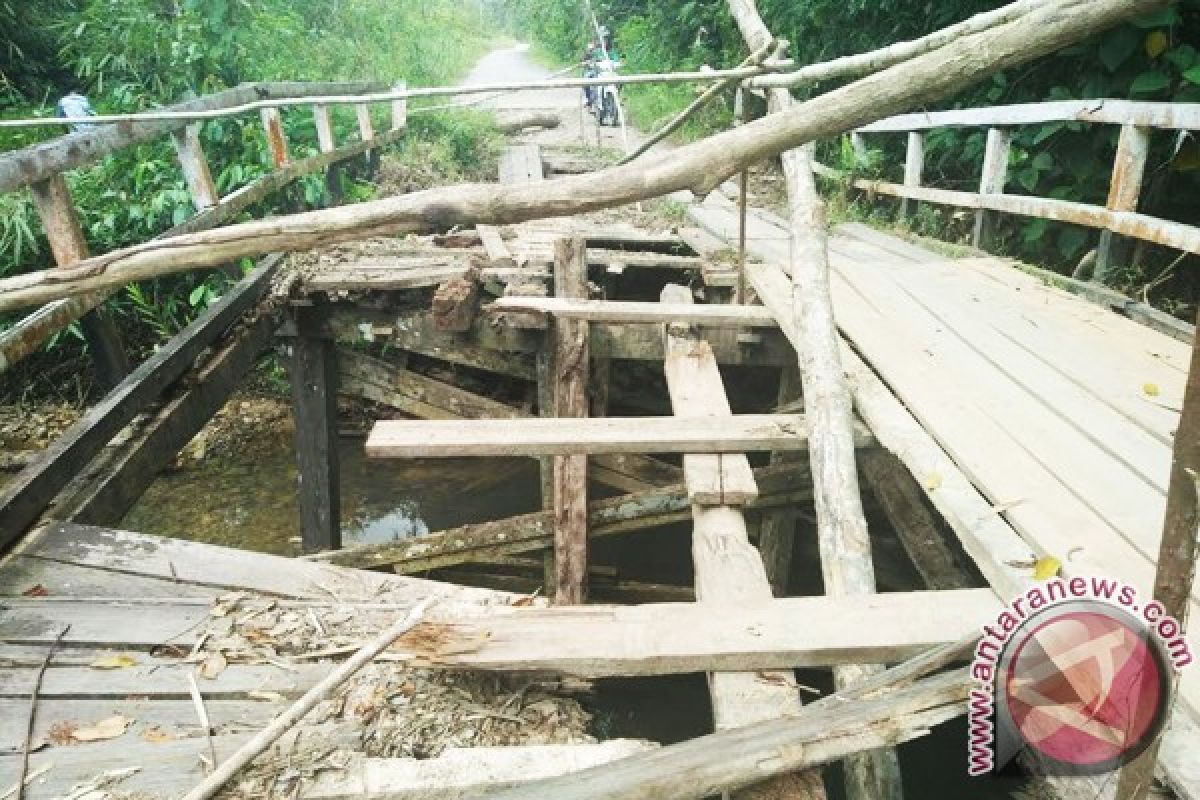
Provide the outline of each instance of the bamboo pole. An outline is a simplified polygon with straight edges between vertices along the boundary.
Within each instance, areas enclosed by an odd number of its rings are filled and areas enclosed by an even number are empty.
[[[703,196],[746,166],[820,138],[833,136],[960,90],[984,75],[1030,61],[1104,30],[1128,18],[1167,6],[1169,0],[1065,0],[1050,7],[1041,7],[1012,22],[966,38],[763,119],[652,158],[590,174],[556,179],[534,194],[520,187],[480,184],[441,188],[344,207],[229,226],[221,229],[142,244],[83,261],[72,269],[31,273],[0,280],[0,312],[157,276],[220,264],[261,253],[307,249],[370,236],[447,229],[455,225],[503,224],[600,210],[685,189]]]

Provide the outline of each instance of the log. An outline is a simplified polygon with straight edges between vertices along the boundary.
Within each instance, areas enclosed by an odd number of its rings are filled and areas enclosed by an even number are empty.
[[[498,313],[516,311],[541,313],[561,318],[592,321],[655,324],[668,323],[717,327],[776,327],[777,323],[773,315],[761,307],[729,305],[697,305],[675,301],[654,303],[646,302],[595,300],[560,298],[509,297],[498,298],[484,309],[490,313]]]
[[[561,117],[555,113],[547,111],[533,111],[520,114],[504,116],[497,120],[495,126],[498,131],[505,134],[515,134],[530,128],[540,128],[551,129],[559,127],[562,123]]]
[[[819,423],[810,433],[818,443],[809,452],[816,502],[819,548],[825,593],[832,596],[874,593],[875,583],[869,538],[858,485],[853,438],[854,421],[851,400],[839,357],[839,338],[834,321],[830,291],[824,207],[817,192],[811,166],[811,144],[782,154],[790,211],[791,237],[792,305],[805,409]],[[848,759],[845,764],[846,793],[850,800],[892,800],[903,796],[897,755],[890,749]],[[772,37],[751,0],[730,0],[730,9],[749,47],[760,46]],[[768,120],[793,111],[796,103],[786,88],[768,91]],[[834,670],[835,684],[840,690],[871,676],[876,668],[852,666]]]
[[[961,90],[983,75],[1026,63],[1128,19],[1166,6],[1169,0],[1066,0],[1047,7],[1040,7],[1010,23],[968,37],[782,112],[653,158],[587,175],[556,179],[534,194],[519,186],[469,185],[429,190],[346,207],[229,226],[223,229],[135,246],[92,258],[59,276],[38,272],[0,280],[0,312],[160,275],[224,263],[260,253],[313,248],[363,236],[449,229],[453,225],[504,224],[551,216],[566,216],[625,204],[688,188],[702,196],[742,169],[810,141],[834,135]]]
[[[554,602],[560,605],[583,604],[587,596],[588,531],[587,486],[587,456],[582,453],[555,457],[553,464],[553,492],[555,589]],[[552,331],[554,349],[552,359],[552,377],[554,412],[559,419],[584,418],[588,416],[588,399],[587,392],[589,375],[588,322],[571,319],[556,319]],[[586,248],[583,238],[559,239],[555,244],[555,295],[564,298],[586,298],[588,294]]]

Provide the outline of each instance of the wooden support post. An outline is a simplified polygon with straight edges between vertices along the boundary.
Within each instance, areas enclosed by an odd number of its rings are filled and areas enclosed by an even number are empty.
[[[392,130],[404,129],[407,125],[407,98],[402,97],[393,100],[391,108],[392,112]],[[395,91],[404,91],[406,88],[406,82],[400,81],[393,87]]]
[[[196,210],[199,211],[216,206],[220,199],[206,158],[199,137],[200,124],[194,124],[172,132],[172,138],[180,164]]]
[[[1197,559],[1200,554],[1198,531],[1200,527],[1200,347],[1194,342],[1179,424],[1174,442],[1163,532],[1158,555],[1153,597],[1163,606],[1163,617],[1172,617],[1185,626],[1188,618],[1189,600],[1196,576]],[[1148,796],[1155,779],[1155,767],[1162,738],[1162,734],[1135,760],[1121,768],[1117,797],[1121,800],[1141,800]]]
[[[796,510],[786,507],[764,512],[761,517],[758,544],[773,594],[777,597],[786,596],[791,569],[797,519]],[[777,406],[782,406],[801,398],[801,383],[798,367],[794,364],[782,368],[777,396]],[[804,462],[803,454],[784,452],[771,453],[771,465]]]
[[[1003,192],[1007,179],[1008,162],[1012,138],[1011,130],[1000,128],[989,128],[987,136],[980,188],[980,194],[997,194]],[[992,237],[994,220],[993,213],[980,209],[976,213],[972,245],[977,248],[986,249]]]
[[[282,168],[290,162],[286,137],[283,127],[281,116],[279,110],[275,108],[266,108],[260,110],[260,115],[272,160],[273,165],[277,168]]]
[[[922,180],[924,153],[924,133],[919,131],[910,131],[908,136],[904,176],[904,186],[909,187],[920,187]],[[916,211],[916,200],[904,199],[901,204],[901,217],[906,218]]]
[[[31,192],[57,265],[61,268],[69,267],[89,257],[88,247],[65,180],[60,173],[31,185]],[[96,372],[98,383],[106,390],[115,386],[129,373],[130,367],[118,333],[112,321],[92,311],[82,317],[81,325]]]
[[[305,553],[341,548],[339,464],[336,399],[338,375],[335,344],[325,325],[325,309],[320,306],[296,306],[295,311],[296,336],[292,341],[290,365],[298,474],[302,547]]]
[[[371,117],[371,110],[369,104],[357,104],[355,109],[361,142],[368,142],[376,138]],[[364,156],[370,173],[376,172],[379,164],[379,153],[377,149],[372,148],[367,150]]]
[[[866,166],[869,159],[869,152],[865,142],[865,138],[859,131],[855,130],[850,133],[851,146],[856,162],[856,167],[860,169]]]
[[[585,602],[587,587],[587,456],[571,455],[554,458],[554,498],[556,579],[554,600],[558,604],[579,604]],[[556,319],[552,327],[554,336],[553,377],[556,417],[588,417],[588,322],[580,320]],[[587,264],[585,239],[576,238],[558,240],[555,245],[555,294],[562,297],[587,299]]]
[[[329,107],[320,103],[312,106],[319,148],[322,153],[331,152],[337,147]]]
[[[746,281],[745,274],[747,217],[748,209],[748,187],[749,173],[748,169],[740,171],[738,181],[738,263],[737,282],[733,302],[737,304],[745,303],[746,298]],[[741,125],[746,121],[748,105],[745,100],[744,89],[738,88],[735,99],[735,125]]]
[[[1136,211],[1141,190],[1150,144],[1150,129],[1129,124],[1122,126],[1112,174],[1106,207],[1113,211]],[[1100,234],[1093,280],[1099,283],[1105,283],[1112,268],[1113,246],[1113,233],[1109,230],[1103,230]]]

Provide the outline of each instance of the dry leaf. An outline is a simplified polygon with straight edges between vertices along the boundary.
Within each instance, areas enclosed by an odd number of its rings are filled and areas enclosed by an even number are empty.
[[[1059,575],[1062,565],[1061,561],[1053,556],[1047,556],[1039,559],[1035,564],[1033,575],[1034,579],[1043,581]]]
[[[938,472],[934,472],[927,475],[925,481],[925,488],[930,491],[933,491],[941,487],[942,483],[942,477]]]
[[[1157,384],[1148,382],[1143,385],[1142,390],[1147,396],[1156,397],[1160,395],[1160,390]]]
[[[71,734],[71,738],[76,741],[87,742],[114,739],[124,734],[133,720],[124,716],[117,714],[88,727],[76,728]]]
[[[92,662],[89,666],[98,669],[115,669],[126,668],[136,666],[138,662],[132,656],[125,654],[118,654],[116,655],[104,656]]]
[[[257,690],[252,690],[246,693],[251,698],[257,700],[273,702],[281,702],[285,701],[285,697],[281,694],[273,691]]]
[[[169,741],[173,741],[176,737],[158,726],[154,726],[143,731],[139,736],[145,741],[153,743],[161,743]]]
[[[48,590],[43,585],[39,583],[22,592],[22,596],[29,597],[43,597],[49,594]]]
[[[211,680],[215,679],[227,668],[228,664],[227,660],[223,654],[219,651],[211,654],[205,658],[199,669],[199,673],[201,677]]]

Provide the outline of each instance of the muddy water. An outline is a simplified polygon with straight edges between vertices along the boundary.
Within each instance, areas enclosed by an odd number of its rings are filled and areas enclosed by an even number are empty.
[[[342,439],[340,450],[342,478],[342,529],[345,544],[384,542],[441,529],[538,510],[539,503],[537,463],[530,459],[447,459],[368,461],[363,455],[361,439]],[[226,459],[180,470],[159,477],[122,522],[127,529],[282,555],[297,554],[299,508],[295,459],[290,447],[256,451],[253,461]]]

